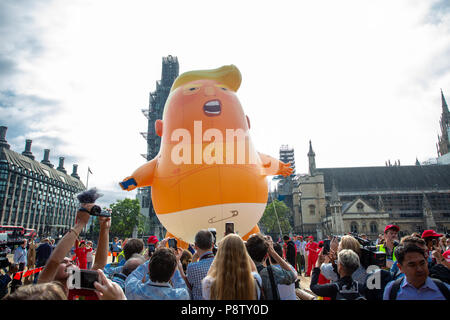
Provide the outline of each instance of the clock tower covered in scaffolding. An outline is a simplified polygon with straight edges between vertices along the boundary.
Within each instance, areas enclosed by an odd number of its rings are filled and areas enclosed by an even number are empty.
[[[143,109],[142,112],[148,120],[148,127],[146,132],[141,132],[142,136],[147,140],[147,153],[141,155],[148,161],[156,157],[160,149],[161,143],[161,137],[158,136],[155,131],[155,123],[157,119],[162,119],[163,112],[166,101],[170,92],[171,87],[174,81],[179,76],[179,66],[177,57],[176,57],[170,55],[162,58],[162,71],[161,80],[156,81],[156,90],[150,93],[149,100],[149,105],[148,109]],[[151,198],[151,187],[146,187],[144,188],[139,188],[137,196],[140,202],[143,214],[151,219],[152,223],[159,225],[161,230],[162,227],[156,217]]]

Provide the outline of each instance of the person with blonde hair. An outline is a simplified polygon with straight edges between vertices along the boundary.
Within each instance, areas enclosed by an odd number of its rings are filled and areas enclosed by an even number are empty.
[[[64,286],[60,282],[56,281],[46,282],[47,283],[33,284],[25,285],[20,287],[13,293],[5,296],[2,300],[67,300],[67,295],[66,295]]]
[[[326,261],[328,257],[328,263],[321,264],[320,270],[323,276],[332,282],[336,282],[339,278],[338,273],[336,269],[336,259],[339,252],[345,249],[351,250],[357,254],[360,259],[361,257],[361,246],[359,242],[352,235],[346,235],[341,238],[342,239],[338,242],[337,238],[332,239],[330,246],[330,253],[325,259]],[[365,284],[366,276],[366,272],[363,266],[361,265],[352,273],[351,277],[355,280],[360,284]]]
[[[216,255],[207,275],[202,282],[202,295],[205,300],[254,300],[259,299],[260,293],[260,287],[262,282],[255,265],[247,252],[244,242],[237,234],[229,234],[222,239],[219,243]]]

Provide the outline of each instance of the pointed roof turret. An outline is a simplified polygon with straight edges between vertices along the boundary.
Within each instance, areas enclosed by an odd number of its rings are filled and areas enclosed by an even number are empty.
[[[316,169],[315,158],[315,154],[312,148],[312,144],[310,139],[309,144],[309,150],[308,154],[309,166],[309,175],[312,176],[314,175]]]
[[[309,144],[309,149],[308,156],[315,156],[315,154],[312,148],[312,144],[310,139]]]
[[[340,200],[337,188],[335,183],[335,179],[333,177],[332,184],[331,201],[333,203],[340,202]]]
[[[442,89],[441,90],[441,95],[442,107],[443,113],[449,114],[447,113],[449,113],[448,106],[446,102],[445,97],[444,97]]]

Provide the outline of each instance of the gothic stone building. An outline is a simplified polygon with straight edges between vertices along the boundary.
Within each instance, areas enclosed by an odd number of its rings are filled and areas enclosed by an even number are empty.
[[[298,175],[299,181],[298,188],[293,192],[295,233],[306,235],[313,235],[319,239],[332,234],[344,234],[349,232],[366,233],[371,240],[384,231],[384,227],[388,224],[397,224],[400,228],[400,236],[429,229],[434,229],[442,233],[450,232],[450,165],[427,165],[403,166],[399,165],[378,167],[320,168],[316,168],[315,161],[315,155],[310,142],[309,159],[309,175]]]

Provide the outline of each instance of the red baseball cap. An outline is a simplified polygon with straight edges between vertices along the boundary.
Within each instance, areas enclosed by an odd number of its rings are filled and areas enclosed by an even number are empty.
[[[393,229],[398,232],[400,229],[398,226],[394,225],[387,225],[385,228],[384,233],[386,233],[389,229]]]
[[[425,230],[422,235],[422,238],[433,237],[440,237],[444,235],[436,233],[434,230]]]
[[[151,236],[147,239],[147,243],[150,244],[155,244],[159,241],[158,240],[156,236]]]
[[[314,237],[313,236],[309,236],[308,239],[314,239]]]

